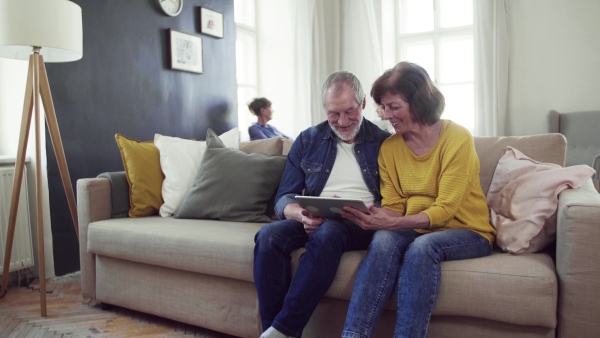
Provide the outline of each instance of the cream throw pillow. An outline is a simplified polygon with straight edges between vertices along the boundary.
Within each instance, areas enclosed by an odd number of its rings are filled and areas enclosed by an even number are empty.
[[[160,165],[165,178],[162,184],[162,197],[164,201],[160,208],[159,212],[161,216],[166,217],[171,216],[177,212],[184,198],[188,191],[192,186],[196,173],[199,167],[206,149],[206,141],[196,141],[155,134],[154,143],[159,150],[160,154]],[[239,145],[239,130],[237,127],[227,132],[223,133],[220,137],[225,146],[237,149]]]

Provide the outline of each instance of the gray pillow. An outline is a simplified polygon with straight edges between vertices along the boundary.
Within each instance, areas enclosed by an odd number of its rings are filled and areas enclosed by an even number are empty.
[[[212,130],[208,129],[206,137],[207,148],[197,173],[192,187],[184,198],[179,210],[173,217],[178,218],[211,219],[233,221],[260,222],[271,222],[270,216],[266,216],[268,203],[279,184],[286,162],[286,156],[269,155],[258,153],[246,153],[237,149],[227,148]]]

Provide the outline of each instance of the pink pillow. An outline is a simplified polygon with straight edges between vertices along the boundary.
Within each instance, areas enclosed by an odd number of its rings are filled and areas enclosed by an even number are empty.
[[[558,195],[565,189],[579,187],[594,174],[595,170],[586,165],[579,165],[564,168],[556,164],[538,162],[526,156],[518,150],[508,146],[505,153],[498,163],[487,196],[488,204],[491,210],[491,222],[497,231],[496,243],[502,250],[512,253],[529,253],[538,252],[554,241],[556,234],[556,212],[558,201]]]

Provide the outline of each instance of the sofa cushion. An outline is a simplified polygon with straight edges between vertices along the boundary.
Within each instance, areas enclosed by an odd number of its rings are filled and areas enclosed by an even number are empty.
[[[491,255],[482,258],[442,262],[442,280],[432,315],[457,316],[480,318],[515,324],[556,328],[556,323],[558,282],[552,258],[546,254],[529,254],[517,255],[495,252]],[[346,300],[350,299],[354,282],[360,263],[366,255],[366,251],[352,251],[344,254],[333,283],[325,295],[328,297]],[[301,249],[293,252],[293,271],[297,268],[299,259],[305,250]],[[395,309],[396,292],[394,291],[386,307],[391,310]]]
[[[256,223],[233,222],[221,221],[176,219],[169,217],[152,216],[144,218],[121,218],[90,223],[88,233],[88,252],[131,261],[175,269],[231,278],[253,282],[253,262],[254,236],[263,224]]]
[[[121,218],[90,223],[88,234],[88,252],[141,263],[253,282],[253,262],[254,236],[263,224],[236,222],[176,219],[155,216],[143,218]],[[515,324],[555,328],[556,324],[557,302],[557,280],[552,258],[546,254],[533,254],[513,255],[497,252],[487,257],[442,263],[442,280],[433,315],[448,315],[480,318]],[[345,300],[350,299],[356,274],[366,251],[354,251],[344,253],[333,284],[327,292],[327,297]],[[294,272],[304,248],[293,253],[293,266]],[[386,307],[392,311],[395,307],[395,295],[392,296]]]
[[[129,217],[142,217],[157,214],[159,209],[163,202],[161,195],[161,189],[164,177],[160,164],[159,151],[152,141],[146,142],[142,142],[119,134],[115,134],[115,138],[121,154],[127,180],[129,187],[129,203],[130,207],[128,213]]]
[[[287,139],[283,139],[282,154],[287,156],[289,152],[290,151],[294,141],[292,140]]]
[[[215,219],[233,221],[258,222],[269,222],[271,218],[267,209],[269,201],[276,191],[285,167],[286,156],[272,156],[261,153],[248,153],[235,149],[227,148],[210,128],[207,133],[207,148],[193,184],[183,201],[179,210],[174,217],[181,218]]]
[[[272,138],[249,141],[240,142],[239,146],[239,150],[243,151],[247,153],[263,153],[269,155],[282,155],[283,141],[284,139],[280,137],[274,137]]]
[[[560,134],[555,133],[553,134],[548,134],[524,136],[498,137],[474,137],[475,146],[480,162],[480,180],[482,188],[484,194],[487,194],[496,167],[499,160],[504,154],[507,146],[511,146],[518,149],[528,156],[544,163],[553,163],[564,166],[566,153],[566,140],[564,136]]]

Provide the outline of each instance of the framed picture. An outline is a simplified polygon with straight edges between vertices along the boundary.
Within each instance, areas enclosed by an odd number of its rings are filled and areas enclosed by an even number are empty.
[[[204,34],[210,35],[219,38],[223,38],[223,14],[214,11],[204,7],[200,7],[200,32]]]
[[[168,30],[169,58],[169,64],[170,68],[180,70],[198,73],[203,73],[202,42],[202,38],[170,29]]]

